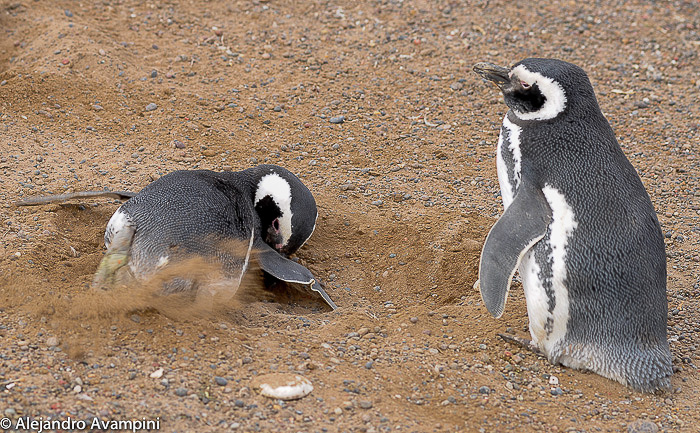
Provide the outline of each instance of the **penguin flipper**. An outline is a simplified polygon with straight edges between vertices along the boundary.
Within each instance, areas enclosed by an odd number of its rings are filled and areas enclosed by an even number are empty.
[[[77,198],[83,198],[106,197],[115,198],[121,200],[127,200],[137,194],[129,191],[80,191],[80,192],[43,196],[32,197],[15,202],[13,206],[33,206],[46,204],[56,202],[61,202]]]
[[[489,312],[496,318],[500,317],[503,313],[512,278],[523,257],[532,246],[544,237],[552,217],[552,212],[542,190],[527,182],[523,182],[518,189],[513,201],[489,232],[482,250],[479,268],[479,282],[482,299]]]
[[[279,280],[289,283],[304,286],[308,291],[317,292],[334,311],[337,307],[323,288],[307,268],[285,257],[267,245],[262,242],[258,242],[256,246],[258,263],[262,270]]]

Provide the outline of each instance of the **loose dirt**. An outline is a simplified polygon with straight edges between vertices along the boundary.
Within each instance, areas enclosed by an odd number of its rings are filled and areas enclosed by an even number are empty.
[[[547,2],[542,4],[500,1],[191,1],[139,2],[128,0],[89,2],[0,1],[0,329],[0,407],[8,418],[132,420],[159,419],[162,431],[477,431],[699,431],[698,364],[700,228],[698,140],[700,92],[700,13],[695,2]],[[503,319],[490,317],[473,286],[483,239],[502,210],[495,168],[495,147],[504,107],[499,92],[470,71],[479,60],[508,66],[528,56],[555,57],[578,64],[588,72],[604,112],[651,195],[666,237],[668,260],[669,337],[674,358],[673,392],[643,395],[594,374],[558,367],[495,336],[502,331],[527,337],[527,315],[521,285],[513,287]],[[135,190],[176,169],[240,170],[260,163],[281,164],[297,174],[316,196],[320,215],[314,236],[295,256],[321,280],[340,309],[330,312],[320,301],[297,297],[291,290],[261,290],[254,271],[234,303],[207,315],[178,300],[164,300],[145,289],[99,297],[88,286],[104,252],[102,234],[119,201],[94,199],[16,209],[11,202],[35,195],[97,189]],[[261,397],[250,384],[257,375],[280,372],[300,374],[312,381],[314,392],[300,400],[284,402]]]

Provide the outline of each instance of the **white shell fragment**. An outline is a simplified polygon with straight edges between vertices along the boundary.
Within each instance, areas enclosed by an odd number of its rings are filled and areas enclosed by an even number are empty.
[[[287,400],[293,400],[302,398],[308,395],[313,391],[313,387],[310,381],[306,378],[297,374],[285,373],[272,373],[262,375],[255,377],[251,383],[252,387],[259,391],[261,395],[274,399]]]

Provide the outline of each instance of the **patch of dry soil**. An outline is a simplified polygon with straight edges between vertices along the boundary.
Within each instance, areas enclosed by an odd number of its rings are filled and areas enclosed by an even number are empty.
[[[0,292],[0,406],[5,415],[83,419],[160,419],[162,431],[579,431],[636,431],[633,422],[651,421],[662,431],[698,431],[698,361],[700,228],[698,142],[700,12],[694,2],[629,1],[609,3],[558,1],[536,4],[498,0],[480,2],[428,1],[164,1],[105,0],[98,2],[13,0],[0,2]],[[522,289],[514,286],[503,319],[495,320],[487,313],[474,289],[479,253],[486,233],[502,210],[495,170],[495,144],[505,107],[498,92],[469,71],[479,60],[507,65],[529,56],[558,57],[585,68],[623,147],[651,194],[668,241],[669,336],[674,357],[673,393],[641,395],[599,376],[561,368],[500,340],[495,334],[508,331],[527,337],[527,317]],[[262,162],[281,164],[299,175],[317,197],[320,215],[316,232],[297,257],[321,279],[340,308],[330,313],[319,303],[281,291],[270,294],[251,285],[229,309],[206,317],[145,297],[124,294],[100,301],[87,288],[103,253],[102,232],[118,201],[93,200],[15,209],[11,202],[33,195],[95,189],[137,190],[163,174],[178,169],[238,170]],[[250,388],[253,377],[270,372],[297,372],[311,380],[315,390],[303,400],[284,402],[261,397]]]

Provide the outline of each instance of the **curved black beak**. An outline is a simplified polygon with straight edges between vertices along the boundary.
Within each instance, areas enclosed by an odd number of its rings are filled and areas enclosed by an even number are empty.
[[[502,67],[489,63],[482,62],[474,65],[473,70],[480,75],[485,79],[490,81],[496,84],[499,88],[504,86],[506,84],[510,83],[511,80],[509,76],[509,69]]]

